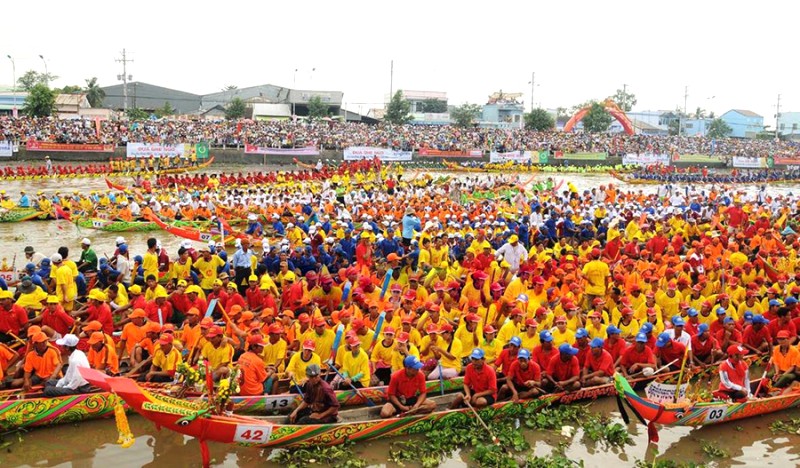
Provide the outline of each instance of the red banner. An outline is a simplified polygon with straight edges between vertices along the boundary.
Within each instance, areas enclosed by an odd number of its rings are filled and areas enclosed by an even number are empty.
[[[114,152],[114,145],[92,144],[70,144],[46,142],[32,140],[28,140],[26,147],[28,151],[41,151],[64,152]]]
[[[795,156],[788,156],[790,157],[782,156],[775,156],[773,159],[774,164],[785,165],[800,165],[800,155]]]
[[[445,151],[432,149],[423,147],[419,149],[418,153],[420,156],[435,157],[460,157],[475,158],[482,157],[483,153],[481,150],[455,151]]]

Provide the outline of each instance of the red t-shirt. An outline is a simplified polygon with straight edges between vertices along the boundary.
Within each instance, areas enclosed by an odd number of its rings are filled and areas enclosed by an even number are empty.
[[[673,340],[671,346],[667,347],[657,348],[656,354],[661,358],[663,365],[668,364],[677,359],[679,364],[682,360],[686,350],[686,346],[679,342]]]
[[[74,318],[67,314],[59,304],[54,312],[47,310],[42,313],[42,317],[41,326],[48,326],[63,336],[69,333],[70,330],[74,323]]]
[[[754,325],[750,325],[745,328],[742,338],[742,343],[750,346],[754,348],[758,348],[762,344],[765,339],[770,344],[772,343],[772,339],[770,331],[768,327],[764,326],[759,330],[755,330]]]
[[[189,300],[187,295],[181,293],[175,292],[170,296],[169,301],[172,305],[175,310],[183,314],[187,312],[191,306],[191,302]],[[205,310],[200,311],[201,314],[205,313]]]
[[[595,357],[591,350],[587,355],[585,361],[585,367],[590,373],[598,371],[603,371],[608,377],[614,374],[614,361],[611,354],[606,349],[602,349],[599,357]]]
[[[482,371],[477,371],[473,363],[469,363],[466,368],[464,380],[464,385],[468,386],[474,394],[488,390],[492,390],[492,397],[496,399],[497,393],[497,383],[495,370],[491,366],[484,364]]]
[[[613,344],[610,339],[609,339],[604,342],[603,348],[610,353],[611,357],[614,362],[622,355],[627,347],[627,342],[622,339],[618,339]]]
[[[583,363],[586,362],[586,356],[591,353],[590,352],[590,348],[588,344],[582,347],[580,346],[579,345],[577,341],[571,345],[579,350],[579,351],[577,355],[576,356],[578,360],[579,363]]]
[[[494,363],[495,367],[501,372],[508,376],[510,368],[513,363],[517,361],[517,354],[518,350],[511,354],[511,347],[502,350],[500,354],[496,359]]]
[[[791,338],[795,337],[797,334],[797,330],[793,322],[789,321],[785,324],[780,324],[778,319],[772,321],[767,326],[771,335],[774,339],[773,340],[773,344],[777,344],[777,339],[775,339],[779,331],[783,331],[784,330],[788,332]]]
[[[655,365],[655,356],[650,348],[645,346],[642,352],[638,351],[636,346],[632,345],[623,352],[620,364],[626,368],[626,369],[637,363],[647,364],[648,363]]]
[[[562,381],[567,380],[580,374],[580,368],[577,356],[571,356],[566,362],[561,359],[560,353],[559,353],[551,359],[548,365],[547,370],[548,375],[556,381]]]
[[[110,305],[103,303],[99,306],[90,305],[87,310],[88,312],[87,322],[92,321],[99,321],[102,325],[102,331],[107,334],[111,335],[114,330],[114,326],[113,317],[110,310]]]
[[[533,348],[531,356],[531,362],[534,362],[539,365],[540,369],[547,369],[551,359],[559,354],[559,350],[553,347],[548,351],[544,350],[541,345],[538,345]]]
[[[730,342],[743,343],[743,338],[742,333],[734,328],[729,338]],[[725,330],[723,329],[718,331],[715,335],[715,337],[719,343],[723,343]]]
[[[10,332],[19,335],[22,328],[28,321],[25,309],[15,304],[13,304],[10,311],[2,308],[0,308],[0,332],[6,333]]]
[[[691,341],[692,345],[692,351],[694,355],[700,358],[703,358],[709,355],[713,349],[718,349],[719,345],[717,341],[712,337],[709,336],[706,340],[702,342],[699,340],[697,335],[693,336]]]
[[[418,371],[413,378],[408,377],[405,369],[400,369],[392,374],[388,390],[388,396],[402,397],[407,399],[421,395],[426,393],[426,382],[425,375]]]
[[[719,367],[719,373],[726,372],[727,376],[731,383],[744,387],[745,385],[744,380],[748,367],[746,363],[742,361],[740,361],[734,366],[730,360],[725,360]],[[724,385],[722,381],[720,381],[719,390],[731,390]]]
[[[155,323],[160,324],[158,314],[159,306],[155,301],[151,301],[146,304],[145,311],[147,315],[148,320],[152,321]],[[163,323],[169,323],[172,313],[172,304],[166,300],[160,308],[162,312],[162,317]],[[205,312],[202,310],[201,314]]]
[[[511,379],[515,385],[524,386],[524,383],[531,380],[537,381],[541,381],[541,369],[538,364],[532,361],[529,361],[527,369],[523,370],[520,364],[519,360],[515,360],[510,366],[507,377]]]

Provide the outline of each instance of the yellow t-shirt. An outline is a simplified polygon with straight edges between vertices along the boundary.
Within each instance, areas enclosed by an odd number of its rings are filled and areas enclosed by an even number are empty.
[[[148,251],[143,257],[143,261],[142,266],[144,270],[144,274],[145,280],[148,276],[153,275],[157,279],[159,274],[158,269],[158,256],[155,254]]]
[[[585,290],[586,294],[601,296],[604,296],[606,292],[605,280],[609,275],[610,271],[608,266],[605,262],[598,260],[594,260],[587,263],[583,268],[582,272],[587,281]]]
[[[220,366],[230,364],[233,358],[234,350],[230,344],[226,343],[221,344],[218,348],[213,346],[211,342],[206,342],[201,351],[201,356],[209,361],[209,365],[212,370],[217,368]]]
[[[405,357],[398,352],[394,351],[392,353],[391,362],[392,372],[399,370],[404,368],[404,362]],[[419,349],[414,345],[408,342],[408,354],[415,356],[419,359],[420,355]],[[373,357],[375,351],[373,349]]]
[[[482,324],[479,323],[474,333],[467,330],[465,322],[463,322],[456,331],[454,337],[462,344],[462,352],[459,358],[463,358],[468,356],[474,348],[478,347],[484,340],[482,330]],[[475,345],[474,338],[477,334],[478,345]]]
[[[62,264],[61,266],[57,268],[55,274],[57,289],[57,295],[62,303],[66,303],[74,301],[77,295],[77,288],[72,271],[67,265]],[[66,287],[66,292],[64,292],[64,287]]]
[[[209,290],[212,288],[214,282],[217,278],[217,271],[218,267],[224,266],[224,261],[219,257],[213,254],[211,260],[207,261],[202,257],[199,257],[195,263],[194,261],[194,266],[200,274],[200,286],[202,289]]]
[[[309,365],[314,364],[321,366],[321,361],[320,356],[312,352],[312,355],[309,361],[305,361],[301,358],[302,352],[297,352],[292,355],[286,368],[286,372],[293,372],[296,383],[302,385],[306,380],[306,369]]]
[[[262,358],[265,364],[275,366],[276,370],[280,368],[284,361],[286,354],[287,343],[283,339],[279,339],[276,344],[272,344],[268,341],[264,347],[262,354]]]
[[[355,357],[352,352],[346,352],[342,357],[342,365],[339,371],[343,376],[353,378],[358,376],[357,381],[361,383],[363,387],[368,387],[370,382],[370,376],[369,359],[366,353],[363,349],[359,349],[359,351]]]
[[[445,341],[438,346],[446,350],[449,345],[449,353],[455,357],[455,359],[451,359],[442,354],[440,361],[439,361],[443,368],[455,369],[460,374],[462,366],[461,362],[462,350],[462,345],[461,341],[454,337],[453,340],[448,346]]]
[[[158,367],[161,371],[174,372],[179,364],[183,361],[180,353],[174,346],[166,356],[159,346],[154,353],[152,365]]]

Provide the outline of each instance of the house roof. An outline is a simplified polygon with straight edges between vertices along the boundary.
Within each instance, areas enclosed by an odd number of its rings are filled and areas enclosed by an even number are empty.
[[[736,112],[744,116],[749,117],[762,117],[762,116],[754,112],[749,110],[739,109],[733,109],[730,111]]]

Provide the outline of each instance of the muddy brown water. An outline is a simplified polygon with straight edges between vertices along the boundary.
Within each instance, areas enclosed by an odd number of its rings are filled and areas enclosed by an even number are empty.
[[[34,466],[39,467],[200,467],[200,450],[196,440],[167,431],[157,431],[151,423],[133,414],[128,420],[136,440],[132,447],[126,449],[116,445],[117,433],[113,418],[34,430],[24,434],[22,442],[15,442],[0,453],[0,467]],[[769,427],[774,420],[800,417],[800,408],[789,411],[701,429],[679,428],[661,428],[658,448],[661,457],[681,462],[707,463],[711,466],[800,466],[800,435],[771,434]],[[22,268],[23,248],[29,244],[48,256],[60,246],[65,245],[71,248],[71,258],[78,259],[80,239],[89,236],[98,255],[111,254],[118,234],[79,228],[66,220],[0,224],[0,257],[6,257],[10,265],[17,252],[17,268]],[[547,455],[560,444],[564,444],[566,455],[575,460],[583,460],[586,467],[631,466],[639,459],[653,460],[653,452],[647,441],[646,429],[634,420],[627,426],[635,444],[619,449],[584,441],[581,429],[570,438],[555,432],[523,430],[536,455]],[[106,186],[101,178],[86,179],[0,182],[0,187],[14,197],[23,189],[29,193],[80,190],[103,190]],[[215,466],[281,466],[270,459],[272,451],[210,443],[210,449]],[[386,461],[393,438],[356,445],[355,452],[374,466],[396,466]],[[617,181],[604,174],[543,174],[536,176],[535,183],[551,176],[558,180],[565,177],[582,190]],[[175,252],[181,240],[163,232],[122,234],[131,246],[133,254],[142,252],[147,238],[153,236],[160,239],[169,252]],[[614,399],[608,398],[591,403],[591,410],[611,416],[615,421],[621,421]],[[474,466],[467,451],[458,451],[443,463],[444,467]],[[703,452],[703,444],[711,444],[727,453],[729,457],[714,459]],[[248,170],[241,166],[215,166],[211,172]],[[632,189],[653,192],[657,186],[620,186],[622,190]],[[780,185],[769,190],[784,193],[798,189],[791,185]],[[521,174],[521,180],[528,180],[530,174]],[[253,170],[263,170],[264,166],[253,166]]]

